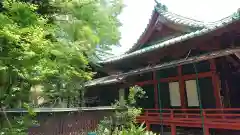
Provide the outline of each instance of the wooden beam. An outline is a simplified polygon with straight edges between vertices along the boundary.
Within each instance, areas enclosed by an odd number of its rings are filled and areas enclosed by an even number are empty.
[[[160,82],[171,82],[178,81],[180,79],[178,75],[177,77],[172,77],[164,78],[160,79]],[[188,80],[195,79],[197,77],[196,74],[190,74],[186,75],[182,75],[181,78],[184,80]],[[203,72],[198,74],[198,78],[201,78],[212,77],[212,72]]]
[[[155,70],[160,70],[169,68],[174,67],[181,65],[185,65],[187,64],[194,63],[207,60],[224,56],[240,52],[240,48],[235,48],[231,49],[226,49],[209,53],[198,56],[191,57],[179,60],[169,62],[161,64],[155,65],[157,66],[152,66],[148,67],[148,66],[143,68],[131,70],[131,71],[123,73],[117,75],[113,75],[111,76],[123,77],[127,77],[143,73],[151,72]],[[90,86],[101,85],[103,85],[103,83],[105,83],[104,85],[114,83],[116,83],[117,82],[106,83],[107,79],[106,81],[102,81]],[[87,85],[90,82],[86,82]],[[90,81],[91,82],[95,80]]]
[[[179,77],[177,76],[175,77],[162,78],[158,81],[162,82],[174,82],[179,80]]]
[[[183,78],[184,80],[188,80],[195,79],[198,77],[198,78],[202,78],[211,77],[212,76],[212,72],[201,72],[203,73],[198,73],[198,76],[195,74],[184,75]]]
[[[135,85],[144,86],[142,85],[154,84],[154,80],[146,80],[148,81],[136,82]]]
[[[232,54],[239,52],[240,52],[240,48],[235,48],[233,49],[226,49],[209,53],[198,56],[190,57],[186,59],[184,59],[168,62],[167,63],[159,64],[155,66],[151,67],[147,67],[139,69],[132,70],[128,72],[120,74],[118,75],[121,76],[129,76],[133,75],[138,74],[149,72],[156,70],[166,69],[168,68],[175,67],[180,65],[184,65],[196,62],[204,61],[207,60],[224,56]]]

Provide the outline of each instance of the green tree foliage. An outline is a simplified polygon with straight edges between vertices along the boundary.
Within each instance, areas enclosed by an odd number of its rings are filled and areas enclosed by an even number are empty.
[[[88,63],[98,50],[107,49],[112,45],[117,44],[120,37],[118,29],[120,24],[117,18],[122,8],[122,2],[119,0],[59,0],[45,0],[41,1],[37,0],[24,0],[20,1],[14,0],[4,0],[2,3],[2,11],[0,14],[0,52],[0,81],[1,87],[0,101],[2,106],[9,107],[13,107],[18,100],[28,102],[29,91],[31,86],[38,84],[44,85],[45,95],[54,101],[57,97],[64,98],[68,98],[71,96],[74,100],[79,94],[79,89],[83,89],[83,85],[85,81],[90,80],[93,75]]]
[[[73,0],[66,3],[59,2],[55,2],[55,6],[61,9],[61,13],[56,16],[56,19],[61,29],[65,34],[61,33],[64,39],[73,44],[80,45],[85,52],[86,55],[92,57],[89,57],[91,62],[96,63],[93,58],[97,57],[96,53],[101,54],[107,54],[106,51],[110,49],[110,46],[118,44],[120,37],[120,33],[118,27],[122,25],[118,20],[118,16],[121,12],[123,5],[121,0],[84,0],[86,1],[78,0]]]
[[[14,116],[14,115],[6,120],[1,120],[0,129],[0,134],[3,135],[27,135],[28,127],[30,127],[34,125],[38,125],[38,122],[34,120],[34,118],[36,115],[36,114],[31,108],[28,104],[23,104],[24,108],[28,110],[29,113],[22,113],[21,116]]]
[[[92,78],[93,74],[89,64],[96,52],[108,49],[112,45],[117,44],[120,37],[118,29],[120,24],[117,18],[122,8],[122,4],[121,0],[45,0],[1,0],[0,25],[0,107],[3,111],[7,108],[13,108],[18,107],[18,101],[29,103],[30,90],[32,86],[39,85],[44,86],[44,93],[51,103],[58,98],[67,99],[72,98],[72,100],[77,99],[84,83]],[[25,127],[21,118],[9,120],[7,114],[3,113],[3,115],[8,124],[7,128],[3,127],[4,131],[0,133],[15,134],[25,134]]]
[[[42,1],[36,0],[21,0],[26,2],[26,1],[37,4],[39,6],[38,11],[41,14],[48,17],[51,23],[54,19],[54,23],[57,23],[60,28],[60,32],[59,36],[65,40],[63,41],[73,44],[80,44],[83,49],[87,50],[85,55],[91,56],[91,62],[97,63],[92,58],[98,57],[96,52],[100,55],[110,55],[105,51],[109,50],[111,45],[119,44],[118,42],[120,38],[120,33],[118,27],[122,25],[118,20],[118,15],[122,12],[123,4],[122,0],[40,0]]]

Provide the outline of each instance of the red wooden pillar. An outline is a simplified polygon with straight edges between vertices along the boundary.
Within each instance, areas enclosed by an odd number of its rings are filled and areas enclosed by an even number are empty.
[[[176,135],[176,125],[172,124],[171,125],[171,135]],[[174,113],[172,109],[171,112],[171,120],[174,120]]]
[[[146,118],[145,120],[146,130],[149,131],[150,131],[150,124],[148,120]],[[145,114],[146,117],[150,115],[148,115],[148,109],[147,111],[146,109]]]
[[[205,134],[203,135],[210,135],[209,129],[206,125],[204,128],[204,132]]]
[[[185,83],[182,76],[183,76],[182,73],[182,66],[180,66],[182,65],[178,66],[178,70],[179,84],[180,90],[181,102],[181,106],[182,108],[186,108],[185,95],[186,94],[185,91]]]
[[[176,135],[176,126],[173,124],[171,124],[171,135]]]
[[[158,109],[159,108],[158,101],[158,91],[157,84],[158,86],[157,82],[158,84],[156,76],[156,71],[153,71],[153,75],[154,89],[154,100],[155,104],[154,102],[155,105],[155,109]]]
[[[149,131],[150,131],[150,126],[149,122],[145,121],[146,125],[146,130]]]
[[[209,60],[210,62],[210,68],[212,72],[212,81],[214,93],[216,103],[216,107],[218,108],[222,108],[221,99],[219,86],[220,86],[219,80],[219,76],[217,75],[216,68],[215,60],[213,59]]]

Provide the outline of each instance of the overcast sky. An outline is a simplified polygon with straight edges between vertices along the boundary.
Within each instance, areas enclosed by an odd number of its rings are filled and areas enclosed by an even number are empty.
[[[208,22],[215,21],[223,18],[228,16],[237,11],[238,8],[240,8],[240,0],[157,0],[159,1],[167,6],[169,11],[184,16],[198,20]],[[123,11],[119,18],[123,25],[120,29],[122,37],[120,41],[121,47],[114,48],[113,53],[116,55],[122,54],[134,44],[142,33],[147,25],[150,18],[155,4],[154,0],[124,0],[124,3],[126,6]]]

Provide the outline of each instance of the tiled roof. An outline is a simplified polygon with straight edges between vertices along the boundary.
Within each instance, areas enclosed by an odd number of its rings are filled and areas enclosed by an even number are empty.
[[[194,30],[199,29],[205,28],[206,27],[204,23],[204,22],[192,19],[178,15],[168,11],[167,10],[160,7],[156,6],[153,11],[152,16],[145,30],[142,34],[142,35],[139,40],[144,36],[151,25],[150,25],[154,19],[155,14],[158,14],[158,19],[157,17],[156,21],[164,22],[170,22],[175,24],[182,25],[189,27],[189,28]],[[138,41],[137,43],[133,45],[130,49],[125,52],[125,54],[132,52],[135,48],[136,49],[139,45]],[[155,23],[156,25],[156,22]]]
[[[159,20],[162,17],[168,21],[172,22],[176,24],[186,25],[187,26],[195,28],[202,28],[206,27],[205,23],[201,21],[196,20],[189,18],[178,15],[168,11],[165,11],[157,8],[157,7],[154,9],[158,12],[160,16],[158,17],[160,17]]]
[[[227,17],[219,21],[218,21],[211,23],[207,23],[204,25],[205,27],[199,30],[197,30],[193,32],[179,36],[163,42],[159,43],[153,45],[136,51],[126,54],[121,55],[116,57],[107,59],[108,60],[99,61],[100,65],[101,63],[104,64],[114,62],[120,60],[125,59],[136,56],[142,54],[158,49],[176,44],[177,43],[190,39],[194,37],[200,36],[210,32],[216,30],[229,24],[237,20],[239,20],[239,15],[235,15],[234,13],[234,15]],[[169,17],[169,19],[177,21],[179,20],[173,17]],[[185,23],[189,22],[188,24],[191,22],[189,21],[183,21],[180,23]],[[197,24],[192,22],[191,24],[197,25]]]
[[[166,20],[174,23],[177,24],[185,25],[193,28],[198,28],[203,29],[201,28],[206,28],[219,25],[222,25],[222,23],[231,21],[233,16],[234,15],[229,16],[218,21],[212,22],[206,22],[200,21],[185,17],[182,16],[168,11],[166,11],[159,9],[156,8],[156,9],[160,15],[160,17],[164,17],[165,20],[166,18]]]
[[[97,79],[89,81],[88,83],[92,85],[87,85],[90,86],[103,85],[117,83],[118,81],[118,83],[124,80],[124,78],[134,75],[149,72],[164,69],[174,67],[179,65],[183,65],[193,63],[216,58],[228,55],[233,54],[240,52],[240,48],[231,48],[229,49],[221,50],[213,52],[212,52],[198,56],[195,56],[178,60],[173,61],[160,64],[153,66],[148,66],[143,68],[137,69],[132,70],[128,72],[122,73],[118,75],[113,75]],[[109,78],[113,78],[116,80],[112,81],[108,81],[112,79]],[[116,79],[117,78],[122,78],[121,81]],[[92,82],[94,83],[91,83]]]
[[[95,79],[86,83],[85,86],[86,87],[88,87],[100,84],[103,85],[115,83],[120,82],[126,77],[123,76],[119,77],[118,75],[114,75],[110,76],[104,77],[97,79]]]

